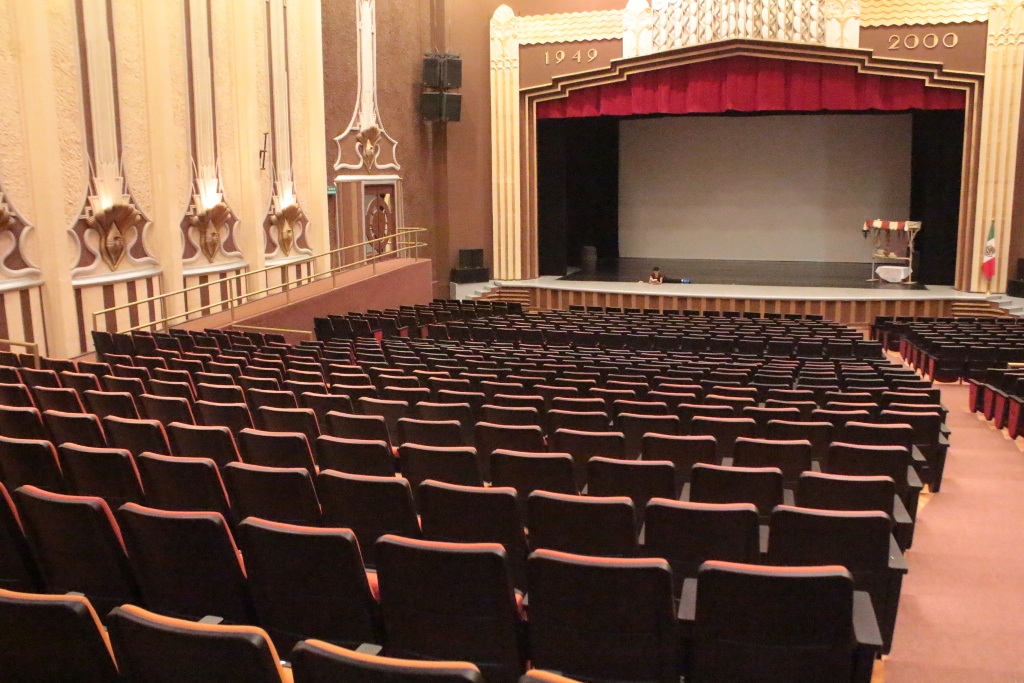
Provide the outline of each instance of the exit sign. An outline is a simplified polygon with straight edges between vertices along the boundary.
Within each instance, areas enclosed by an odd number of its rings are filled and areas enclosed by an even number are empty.
[[[337,195],[337,187],[333,185],[327,187],[327,195],[329,196],[333,196]]]

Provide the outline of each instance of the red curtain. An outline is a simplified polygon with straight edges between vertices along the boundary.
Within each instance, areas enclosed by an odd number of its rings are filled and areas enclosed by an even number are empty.
[[[756,57],[731,57],[630,75],[626,81],[571,91],[567,98],[537,103],[538,119],[649,114],[673,114],[772,111],[806,112],[819,111],[883,111],[965,109],[965,95],[962,90],[928,87],[919,79],[861,74],[852,66]]]

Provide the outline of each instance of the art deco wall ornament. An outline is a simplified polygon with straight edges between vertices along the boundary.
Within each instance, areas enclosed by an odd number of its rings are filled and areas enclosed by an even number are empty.
[[[283,256],[289,256],[303,232],[307,219],[298,204],[292,204],[273,214],[271,224],[276,230],[276,243]]]
[[[368,170],[372,169],[376,166],[377,158],[380,152],[381,131],[375,125],[369,128],[361,131],[356,135],[356,148],[362,158],[364,168]]]
[[[353,117],[344,131],[334,138],[339,148],[334,170],[362,171],[370,173],[376,170],[401,170],[397,157],[397,141],[387,134],[380,117],[377,99],[376,33],[375,0],[356,0],[357,12],[357,100]]]
[[[24,242],[27,235],[33,228],[8,205],[2,191],[0,191],[0,251],[0,275],[12,278],[36,278],[41,275],[41,271],[29,262],[24,250]]]
[[[231,210],[225,203],[221,202],[204,211],[197,216],[189,217],[189,222],[198,232],[198,241],[201,253],[212,263],[220,251],[224,233],[230,233],[231,226],[234,222],[235,218]]]
[[[92,216],[87,222],[88,229],[95,231],[99,239],[98,246],[99,253],[104,262],[111,271],[116,271],[127,253],[130,234],[134,232],[138,234],[138,221],[144,220],[139,211],[129,204],[115,204]]]
[[[81,0],[80,6],[84,47],[84,72],[88,74],[83,83],[88,92],[89,112],[88,136],[91,141],[89,158],[90,170],[90,194],[70,232],[79,249],[72,272],[74,277],[101,275],[99,261],[103,262],[110,271],[116,271],[126,260],[131,267],[157,266],[158,262],[147,250],[143,234],[151,222],[140,209],[125,180],[122,168],[118,128],[118,103],[115,94],[115,74],[111,51],[112,29],[109,22],[108,5],[104,0]],[[98,237],[98,244],[90,244],[89,237]]]

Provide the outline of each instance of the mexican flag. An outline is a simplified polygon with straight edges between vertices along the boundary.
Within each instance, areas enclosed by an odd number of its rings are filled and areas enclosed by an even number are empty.
[[[983,272],[987,280],[992,280],[995,274],[996,261],[995,223],[994,219],[991,224],[989,234],[984,249],[984,259],[982,265]]]

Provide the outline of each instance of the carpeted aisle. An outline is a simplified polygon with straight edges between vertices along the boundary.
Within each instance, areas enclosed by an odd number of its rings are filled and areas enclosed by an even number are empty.
[[[1024,682],[1024,454],[1005,434],[967,410],[967,386],[941,385],[944,404],[949,408],[947,423],[953,432],[942,488],[919,513],[913,548],[907,554],[910,571],[904,582],[892,653],[885,663],[884,683],[1004,683]]]

